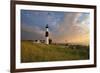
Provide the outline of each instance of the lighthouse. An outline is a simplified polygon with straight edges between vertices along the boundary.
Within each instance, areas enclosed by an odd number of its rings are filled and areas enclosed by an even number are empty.
[[[46,28],[46,30],[45,34],[46,40],[45,39],[46,44],[49,44],[49,35],[48,24],[47,24],[45,28]]]

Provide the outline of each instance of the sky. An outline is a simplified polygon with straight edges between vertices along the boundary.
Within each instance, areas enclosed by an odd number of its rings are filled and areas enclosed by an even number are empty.
[[[69,43],[84,44],[86,45],[89,44],[89,33],[90,19],[89,15],[91,14],[84,12],[68,12],[52,11],[46,11],[30,10],[21,10],[21,39],[24,40],[44,40],[45,38],[45,33],[46,29],[45,27],[48,23],[49,29],[49,36],[55,44],[56,43]]]

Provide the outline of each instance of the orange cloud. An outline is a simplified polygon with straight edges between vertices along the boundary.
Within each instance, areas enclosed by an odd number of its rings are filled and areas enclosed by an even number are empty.
[[[54,42],[61,43],[74,43],[78,44],[89,45],[89,24],[88,26],[87,21],[89,21],[88,15],[85,19],[84,17],[84,20],[81,21],[83,22],[77,23],[77,21],[82,14],[83,13],[69,13],[69,16],[68,14],[66,15],[65,16],[63,24],[62,22],[61,24],[58,29],[59,29],[58,32],[51,35],[53,38]]]

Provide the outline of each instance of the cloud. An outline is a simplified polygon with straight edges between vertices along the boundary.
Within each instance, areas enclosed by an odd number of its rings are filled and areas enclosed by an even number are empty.
[[[43,40],[45,35],[44,36],[44,31],[39,28],[40,27],[25,25],[27,24],[22,24],[21,29],[21,36],[22,40],[37,40],[38,39]]]
[[[75,13],[77,12],[73,13],[69,12],[71,13],[67,13],[65,14],[64,23],[63,21],[60,25],[59,23],[59,26],[56,30],[58,31],[55,33],[52,32],[52,38],[53,38],[55,42],[60,42],[58,43],[65,42],[71,42],[76,43],[74,42],[78,43],[87,44],[88,43],[89,45],[89,28],[87,24],[87,21],[89,21],[88,16],[89,16],[88,14],[86,18],[84,17],[85,18],[80,21],[82,22],[76,22],[78,21],[80,17],[84,15],[83,13]]]
[[[22,32],[21,36],[22,40],[34,40],[38,39],[42,40],[43,39],[44,41],[45,37],[45,25],[48,24],[49,26],[49,32],[50,30],[49,34],[50,33],[49,37],[52,38],[53,42],[58,43],[65,43],[67,42],[74,43],[89,44],[89,26],[90,24],[89,21],[90,23],[89,18],[89,13],[73,12],[54,12],[50,11],[52,12],[44,11],[26,11],[28,10],[22,12],[22,16],[21,20],[22,18],[21,27],[21,34]]]

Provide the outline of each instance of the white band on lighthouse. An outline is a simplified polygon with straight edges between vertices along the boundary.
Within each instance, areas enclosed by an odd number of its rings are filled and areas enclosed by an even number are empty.
[[[46,30],[48,33],[48,28]]]
[[[46,44],[49,44],[49,37],[46,37]]]

